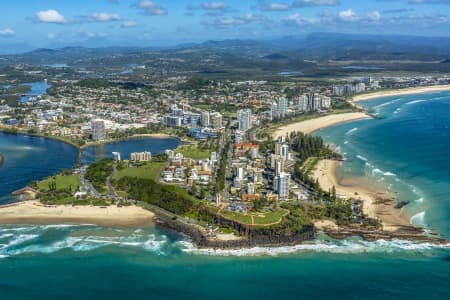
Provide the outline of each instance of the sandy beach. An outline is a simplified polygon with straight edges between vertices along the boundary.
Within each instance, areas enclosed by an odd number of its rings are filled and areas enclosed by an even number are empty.
[[[426,93],[435,92],[446,91],[450,90],[450,85],[438,85],[436,86],[418,87],[412,88],[408,88],[395,90],[383,91],[355,96],[352,100],[354,102],[369,100],[377,98],[393,96],[398,96],[414,94]]]
[[[339,178],[337,174],[337,168],[341,162],[330,160],[321,160],[318,164],[312,176],[318,179],[322,189],[327,190],[331,189],[333,185],[336,187],[336,191],[338,195],[348,198],[353,197],[351,198],[361,199],[364,203],[364,213],[373,218],[378,218],[382,220],[384,231],[395,231],[400,228],[413,226],[401,215],[401,210],[394,207],[393,202],[382,201],[393,197],[388,192],[384,192],[377,189],[369,182],[365,182],[363,178],[359,179]]]
[[[371,117],[364,113],[360,112],[355,112],[353,113],[334,114],[321,117],[300,122],[291,124],[279,128],[272,134],[273,138],[276,138],[280,136],[284,136],[291,132],[302,132],[308,134],[321,129],[343,123],[363,119],[367,119]]]
[[[132,206],[121,207],[113,206],[106,207],[82,206],[45,206],[39,202],[34,201],[26,201],[4,206],[0,206],[0,224],[58,224],[65,223],[88,224],[93,224],[103,226],[131,226],[139,226],[153,223],[154,217],[153,213],[140,207]]]

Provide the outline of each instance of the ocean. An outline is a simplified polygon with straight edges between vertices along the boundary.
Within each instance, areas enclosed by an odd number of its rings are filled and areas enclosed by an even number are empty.
[[[369,112],[380,118],[373,120],[363,120],[325,129],[317,133],[323,137],[326,142],[334,144],[347,160],[338,171],[341,176],[350,177],[368,177],[375,184],[394,194],[398,201],[409,201],[410,204],[404,207],[404,214],[414,223],[422,226],[445,237],[450,239],[450,113],[450,91],[430,94],[419,94],[397,97],[390,97],[361,102]]]
[[[151,227],[138,229],[106,228],[89,225],[15,225],[0,227],[0,294],[3,299],[266,299],[446,299],[450,294],[450,245],[436,245],[395,240],[367,242],[355,237],[340,242],[321,235],[316,241],[292,247],[268,248],[220,251],[196,249],[186,237],[159,227]],[[450,171],[450,136],[450,92],[379,99],[362,103],[381,119],[357,121],[319,131],[328,143],[334,143],[347,159],[339,171],[342,176],[367,176],[380,186],[391,190],[400,199],[412,202],[405,209],[405,214],[415,222],[423,224],[429,230],[450,238]],[[2,145],[0,135],[0,153],[4,152]]]

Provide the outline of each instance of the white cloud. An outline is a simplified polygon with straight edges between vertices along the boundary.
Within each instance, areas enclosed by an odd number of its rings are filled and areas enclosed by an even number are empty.
[[[206,2],[202,4],[202,8],[206,10],[226,10],[228,7],[226,3],[222,2]]]
[[[378,11],[374,11],[372,12],[371,12],[367,14],[367,19],[368,17],[369,21],[376,22],[380,21],[381,17],[381,15]]]
[[[264,16],[251,13],[247,13],[240,16],[236,16],[224,18],[215,19],[207,22],[203,22],[203,25],[210,27],[210,26],[218,28],[226,28],[236,26],[244,25],[256,22],[263,22],[267,20]]]
[[[302,17],[299,13],[295,13],[283,19],[284,22],[289,25],[294,25],[298,26],[305,25],[314,25],[319,24],[321,23],[320,19],[316,18],[306,18]]]
[[[54,39],[58,36],[54,33],[48,33],[47,36],[48,39]]]
[[[281,2],[274,2],[266,3],[266,1],[264,0],[259,0],[259,3],[261,10],[270,11],[286,11],[291,9],[289,8],[291,8],[289,4]]]
[[[118,14],[102,12],[97,12],[92,14],[92,18],[94,21],[103,22],[117,21],[121,19],[119,15]]]
[[[126,20],[122,22],[121,27],[123,28],[127,28],[136,27],[138,25],[137,22],[129,20]]]
[[[349,22],[357,21],[359,18],[357,14],[351,9],[347,9],[349,10],[340,11],[338,15],[340,20],[344,21]]]
[[[284,3],[269,3],[267,7],[268,10],[279,11],[289,10],[289,5]]]
[[[15,31],[10,28],[6,28],[1,30],[0,31],[0,37],[11,37],[15,35]]]
[[[141,0],[137,5],[139,8],[143,9],[146,14],[154,16],[166,15],[168,13],[166,9],[160,6],[156,5],[153,1],[147,0]]]
[[[49,23],[62,24],[67,23],[67,21],[64,16],[57,11],[52,9],[49,10],[41,11],[40,11],[36,13],[36,17],[39,22],[45,23]]]
[[[296,1],[291,5],[294,7],[298,8],[302,7],[321,6],[336,6],[340,3],[336,0],[298,0],[300,1]]]
[[[91,38],[104,38],[108,36],[106,33],[102,32],[97,32],[85,31],[81,31],[80,34],[85,37],[90,39]]]

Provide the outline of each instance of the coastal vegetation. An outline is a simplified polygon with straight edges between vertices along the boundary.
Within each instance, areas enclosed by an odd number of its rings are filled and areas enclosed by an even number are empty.
[[[118,180],[113,181],[114,186],[119,190],[126,192],[131,199],[148,203],[159,207],[176,214],[183,215],[191,211],[197,200],[194,196],[190,195],[187,191],[177,186],[163,185],[158,183],[151,179],[132,177],[123,177]]]
[[[293,150],[298,154],[298,158],[302,161],[304,161],[310,157],[316,157],[322,159],[342,159],[341,155],[331,150],[328,145],[325,145],[322,138],[318,136],[313,136],[305,134],[301,132],[291,132],[289,136],[287,136],[287,141]]]
[[[36,196],[43,204],[50,205],[84,205],[105,206],[109,205],[109,201],[102,199],[97,199],[87,195],[82,199],[78,199],[74,197],[75,191],[76,193],[81,184],[79,175],[67,170],[38,182],[34,182],[30,184],[32,187],[36,188],[38,192]]]
[[[93,186],[98,192],[102,193],[106,192],[107,188],[106,187],[106,183],[107,177],[111,175],[113,171],[113,164],[114,164],[113,160],[108,158],[104,158],[89,165],[86,171],[85,178],[90,181]]]

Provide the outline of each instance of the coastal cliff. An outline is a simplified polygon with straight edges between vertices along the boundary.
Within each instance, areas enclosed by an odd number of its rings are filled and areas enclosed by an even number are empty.
[[[218,215],[210,216],[214,219],[214,223],[221,226],[231,228],[241,236],[241,239],[231,240],[226,240],[214,239],[208,236],[201,226],[190,223],[185,219],[160,208],[152,205],[141,203],[143,207],[152,211],[155,215],[158,223],[164,227],[189,236],[198,247],[205,248],[234,249],[247,247],[264,246],[279,246],[299,244],[303,242],[313,240],[317,234],[314,225],[305,225],[300,229],[282,233],[278,228],[252,228],[231,220],[226,219]]]
[[[1,167],[4,161],[4,158],[2,154],[0,152],[0,167]]]

